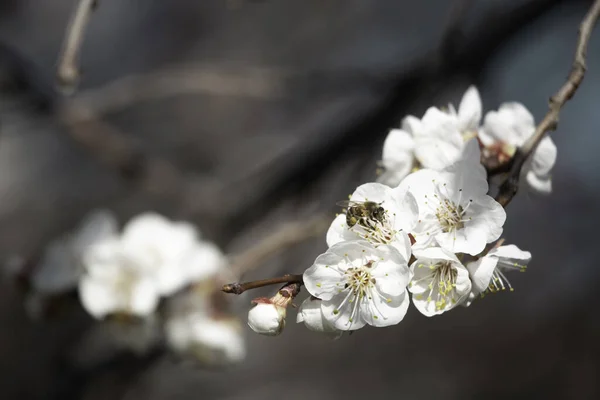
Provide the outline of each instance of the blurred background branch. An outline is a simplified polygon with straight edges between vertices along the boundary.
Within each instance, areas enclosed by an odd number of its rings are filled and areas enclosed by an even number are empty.
[[[71,93],[75,91],[80,79],[79,55],[82,46],[85,34],[92,12],[97,6],[98,0],[79,0],[78,4],[74,10],[66,32],[62,51],[59,58],[56,78],[60,89],[67,93]]]

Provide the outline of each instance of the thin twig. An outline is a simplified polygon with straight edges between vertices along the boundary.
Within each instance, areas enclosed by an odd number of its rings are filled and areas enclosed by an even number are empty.
[[[517,193],[521,171],[525,163],[548,132],[556,130],[558,124],[560,111],[566,102],[572,98],[582,81],[584,77],[586,69],[586,53],[591,34],[600,16],[600,0],[596,0],[581,23],[579,31],[579,35],[573,64],[569,75],[564,85],[550,98],[549,105],[549,111],[537,127],[534,134],[528,139],[515,155],[512,167],[507,178],[500,187],[496,199],[502,206],[506,207]]]
[[[68,93],[72,93],[76,88],[79,82],[80,74],[78,63],[79,53],[82,45],[85,32],[90,19],[91,14],[97,6],[99,0],[80,0],[72,16],[67,29],[66,36],[64,41],[61,55],[59,59],[56,78],[60,89]]]
[[[287,274],[282,276],[278,277],[260,280],[252,281],[241,283],[233,283],[224,285],[222,289],[223,292],[228,293],[239,295],[248,290],[267,286],[276,284],[287,283],[296,283],[301,284],[303,283],[303,279],[302,275],[297,275]]]
[[[331,219],[321,215],[313,218],[307,221],[301,221],[283,224],[271,234],[262,240],[257,245],[234,257],[232,261],[232,270],[236,276],[240,276],[258,266],[265,260],[277,252],[315,236],[325,232],[331,223]]]

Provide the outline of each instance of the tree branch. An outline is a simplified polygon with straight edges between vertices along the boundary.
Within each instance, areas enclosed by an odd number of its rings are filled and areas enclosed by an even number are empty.
[[[271,285],[285,283],[289,284],[294,283],[303,284],[303,279],[302,275],[295,275],[287,274],[282,276],[273,278],[266,279],[247,282],[241,283],[233,283],[224,285],[222,289],[223,292],[233,294],[239,295],[243,293],[247,290],[263,287]]]
[[[75,91],[79,82],[80,74],[78,63],[79,54],[83,41],[84,36],[91,14],[97,6],[99,0],[80,0],[72,16],[68,26],[63,46],[62,52],[59,59],[56,77],[59,88],[64,92],[69,94]]]
[[[600,16],[600,0],[596,0],[588,12],[580,25],[579,34],[574,60],[570,73],[564,85],[550,98],[549,105],[549,111],[537,127],[534,133],[515,154],[510,171],[509,175],[500,187],[496,199],[502,206],[506,207],[517,193],[519,184],[520,175],[524,164],[531,155],[548,132],[556,130],[559,120],[559,115],[562,108],[566,102],[572,98],[582,81],[584,77],[586,69],[586,53],[591,34]]]

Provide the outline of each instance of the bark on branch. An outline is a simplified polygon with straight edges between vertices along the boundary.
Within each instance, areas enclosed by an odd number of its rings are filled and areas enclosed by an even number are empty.
[[[284,283],[288,284],[292,283],[303,284],[303,279],[302,275],[292,275],[289,274],[278,277],[259,280],[242,283],[233,283],[224,285],[222,289],[223,292],[233,294],[239,295],[243,293],[247,290],[263,287],[271,285]]]

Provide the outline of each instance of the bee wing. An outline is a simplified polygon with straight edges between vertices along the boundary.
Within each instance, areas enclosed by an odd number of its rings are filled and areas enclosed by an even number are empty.
[[[336,202],[336,205],[343,207],[358,206],[362,205],[365,203],[361,201],[341,200],[343,201],[340,201]]]

